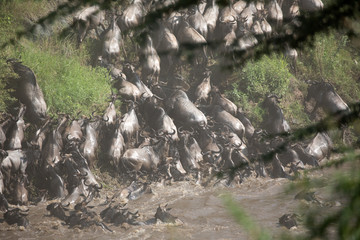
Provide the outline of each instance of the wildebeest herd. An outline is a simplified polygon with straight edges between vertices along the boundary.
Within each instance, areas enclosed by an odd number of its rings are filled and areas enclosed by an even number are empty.
[[[78,208],[92,218],[85,205],[101,192],[102,185],[92,172],[95,165],[107,164],[113,167],[120,178],[130,181],[142,179],[147,182],[192,179],[197,183],[206,186],[209,176],[235,168],[225,184],[239,183],[249,176],[289,177],[307,166],[317,166],[321,160],[329,156],[333,143],[326,131],[317,133],[311,141],[287,145],[283,151],[274,154],[270,160],[265,161],[262,156],[282,145],[286,141],[279,134],[290,133],[291,129],[279,105],[281,98],[272,93],[266,96],[262,106],[266,113],[265,120],[260,127],[255,128],[239,107],[225,97],[214,84],[212,72],[207,68],[208,59],[234,48],[245,50],[265,38],[272,36],[282,25],[283,17],[295,22],[300,8],[305,12],[322,9],[321,1],[272,0],[266,5],[261,1],[252,2],[236,1],[220,9],[214,0],[205,1],[178,12],[174,11],[148,26],[142,34],[143,44],[138,46],[140,71],[130,63],[120,63],[120,56],[126,56],[122,33],[126,32],[130,38],[132,28],[141,24],[148,12],[174,2],[164,1],[135,0],[118,16],[112,10],[110,19],[105,20],[105,13],[97,7],[87,7],[75,16],[79,45],[83,42],[89,30],[95,29],[102,45],[98,61],[99,65],[108,69],[114,85],[118,92],[113,94],[106,110],[100,114],[95,112],[90,116],[79,116],[72,118],[65,114],[59,114],[57,119],[49,118],[46,113],[47,107],[41,90],[36,81],[34,72],[17,60],[9,58],[8,63],[18,76],[14,96],[19,99],[18,115],[3,113],[0,128],[0,153],[1,161],[0,184],[0,208],[22,219],[19,210],[9,210],[8,202],[15,204],[28,204],[28,181],[34,181],[36,189],[45,189],[43,197],[62,201],[47,207],[49,211],[71,225],[71,216],[64,216],[64,206],[82,201]],[[315,99],[316,104],[312,116],[319,107],[330,113],[341,111],[348,112],[349,108],[329,82],[311,82],[306,100]],[[181,61],[177,56],[180,46],[186,44],[200,45],[193,64],[199,70],[194,74],[196,85],[188,82],[181,74]],[[135,219],[137,215],[120,208],[109,206],[110,217],[104,212],[104,218],[113,219],[115,215],[122,219]],[[206,42],[220,42],[218,50],[206,48]],[[37,129],[34,135],[25,136],[24,131],[30,125]],[[123,101],[122,114],[115,105],[118,98]],[[296,58],[297,52],[292,48],[291,54]],[[36,196],[31,196],[34,203]]]

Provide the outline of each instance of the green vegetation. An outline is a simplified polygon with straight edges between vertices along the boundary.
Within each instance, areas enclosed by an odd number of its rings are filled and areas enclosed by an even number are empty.
[[[11,90],[5,87],[12,74],[6,63],[6,59],[11,58],[17,58],[25,65],[31,68],[34,72],[37,78],[38,83],[43,91],[49,114],[54,115],[59,112],[66,113],[73,115],[80,111],[87,116],[96,109],[102,110],[106,107],[106,103],[111,92],[111,88],[110,79],[105,69],[98,67],[93,69],[89,63],[93,60],[91,50],[93,46],[92,42],[88,41],[79,49],[76,48],[75,40],[71,36],[61,40],[56,33],[50,37],[40,37],[34,42],[24,39],[12,46],[8,46],[2,54],[0,66],[0,111],[5,111],[6,107],[10,106],[11,102],[10,94]],[[51,2],[22,0],[23,1],[11,1],[0,3],[0,31],[5,34],[0,35],[0,45],[15,35],[16,31],[22,29],[24,24],[35,20],[39,17],[39,13],[44,14],[53,7]],[[26,14],[18,14],[26,12]]]
[[[36,74],[40,86],[43,90],[50,114],[54,114],[58,112],[73,114],[73,115],[80,111],[84,114],[88,115],[97,108],[104,108],[110,92],[110,81],[104,68],[92,68],[81,63],[88,58],[80,51],[75,49],[75,46],[68,40],[42,39],[38,45],[30,42],[26,43],[19,53],[22,57],[23,64],[29,66]]]
[[[360,100],[360,90],[356,79],[359,77],[360,67],[359,63],[360,59],[352,47],[347,36],[338,32],[333,31],[328,34],[320,34],[316,36],[313,48],[308,48],[303,52],[298,64],[298,78],[303,80],[322,81],[322,80],[331,82],[336,88],[338,93],[347,102],[354,102]]]
[[[244,110],[255,124],[261,124],[263,112],[259,105],[267,94],[271,93],[284,96],[281,105],[285,115],[291,125],[295,127],[302,127],[311,122],[310,121],[304,110],[303,103],[307,87],[306,81],[327,81],[333,84],[340,96],[348,103],[352,103],[360,100],[360,89],[357,81],[358,81],[360,70],[360,55],[346,35],[332,30],[329,34],[319,34],[315,37],[314,46],[302,50],[295,67],[291,68],[282,55],[263,56],[260,60],[254,61],[250,61],[240,70],[233,74],[231,87],[226,90],[226,95]]]
[[[319,34],[315,37],[314,46],[303,49],[295,66],[292,69],[281,54],[268,56],[264,56],[258,60],[248,62],[231,76],[232,80],[226,91],[226,95],[245,111],[256,127],[262,122],[263,111],[260,105],[264,97],[268,94],[276,94],[284,97],[281,104],[286,117],[292,126],[301,127],[310,122],[304,110],[302,102],[306,93],[306,80],[327,81],[332,83],[342,98],[347,102],[360,101],[360,90],[357,82],[360,75],[360,54],[358,50],[354,51],[352,43],[346,35],[340,32],[332,31],[327,34]],[[94,60],[91,50],[96,45],[96,41],[87,40],[80,49],[76,48],[74,39],[69,38],[61,39],[56,35],[33,42],[24,39],[14,45],[3,50],[0,54],[0,111],[4,111],[14,100],[10,97],[11,89],[7,89],[7,81],[13,76],[5,60],[12,57],[18,58],[35,72],[40,86],[44,93],[50,115],[56,115],[59,111],[74,115],[81,110],[83,114],[89,114],[97,108],[104,108],[110,91],[110,81],[105,69],[91,67],[89,63]],[[360,156],[352,152],[348,153],[345,159],[336,163],[351,162],[355,165],[346,175],[339,175],[334,181],[334,194],[342,198],[346,204],[337,212],[333,213],[321,214],[315,210],[309,211],[305,219],[305,225],[309,231],[305,236],[300,236],[305,239],[311,239],[324,237],[329,229],[337,228],[338,239],[360,239],[360,233],[360,177],[358,161]],[[14,0],[0,2],[0,44],[16,36],[16,32],[28,23],[32,22],[51,8],[49,1]],[[269,235],[259,228],[230,197],[226,196],[223,201],[237,220],[250,234],[253,239],[270,239]],[[301,186],[313,187],[313,183],[306,176],[302,176]],[[136,51],[128,51],[129,59],[136,59]],[[130,40],[126,39],[126,48],[130,45]],[[324,180],[319,181],[324,184]]]
[[[0,61],[0,112],[5,112],[8,105],[11,105],[14,101],[15,99],[12,98],[10,94],[11,92],[12,91],[6,88],[6,83],[5,79],[8,79],[14,76],[14,75],[8,65],[4,61]],[[0,53],[0,59],[2,56],[1,55]]]
[[[291,75],[289,71],[288,64],[282,56],[278,55],[273,55],[271,56],[263,56],[260,60],[256,61],[251,61],[246,64],[239,74],[239,82],[241,85],[240,89],[242,89],[245,94],[255,101],[259,100],[268,94],[271,93],[279,95],[284,95],[288,88],[290,80]]]
[[[260,123],[262,120],[263,110],[259,105],[267,94],[276,94],[280,96],[285,94],[289,88],[290,79],[292,76],[289,70],[288,64],[282,55],[275,55],[268,56],[264,56],[260,59],[256,61],[250,61],[240,70],[234,73],[234,77],[235,81],[232,85],[232,89],[226,91],[226,95],[234,101],[238,105],[242,107],[244,111],[249,113],[249,117],[256,123]]]

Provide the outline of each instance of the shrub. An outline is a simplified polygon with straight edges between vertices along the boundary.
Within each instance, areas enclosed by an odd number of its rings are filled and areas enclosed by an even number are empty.
[[[281,55],[272,55],[270,56],[264,56],[257,61],[250,61],[239,71],[235,73],[235,82],[231,84],[231,88],[224,93],[246,112],[247,112],[251,120],[256,124],[261,122],[264,111],[258,104],[262,101],[264,97],[270,93],[273,93],[279,95],[284,95],[289,87],[290,79],[292,76],[289,71],[287,62]]]
[[[285,94],[286,90],[288,89],[289,81],[291,75],[289,71],[287,62],[282,56],[278,55],[272,55],[270,56],[263,56],[260,60],[256,61],[251,61],[246,64],[244,68],[240,71],[239,76],[239,87],[245,94],[249,96],[250,100],[257,102],[261,99],[266,95],[270,93],[281,95]]]
[[[298,64],[301,75],[299,77],[305,80],[323,81],[328,81],[334,84],[339,95],[347,102],[353,102],[359,100],[360,90],[356,79],[358,78],[360,71],[360,67],[358,63],[360,61],[359,57],[354,55],[350,50],[348,37],[339,33],[331,32],[328,35],[322,34],[317,35],[314,43],[314,47],[305,50],[302,55]]]

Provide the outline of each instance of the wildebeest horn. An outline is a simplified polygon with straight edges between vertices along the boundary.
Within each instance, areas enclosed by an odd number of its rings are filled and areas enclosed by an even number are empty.
[[[88,172],[85,172],[83,175],[79,170],[79,173],[77,173],[77,176],[82,177],[87,177],[88,176]],[[85,181],[84,183],[87,187],[88,185],[85,184]]]
[[[248,19],[247,15],[246,17],[244,17],[240,18],[242,23],[245,23]]]
[[[145,138],[147,137],[143,135],[144,130],[142,128],[139,133],[139,136],[143,138]]]
[[[235,16],[232,15],[231,18],[232,16],[233,20],[229,22],[232,23],[233,23],[237,21],[237,18],[236,20]]]
[[[214,123],[213,119],[209,119],[208,122],[208,126],[210,127],[214,127],[215,125],[215,121]]]
[[[164,129],[159,129],[156,134],[158,136],[163,136],[164,134]]]
[[[171,135],[174,135],[176,133],[176,129],[173,129],[173,132],[167,134]]]
[[[219,148],[219,151],[212,151],[211,150],[212,154],[217,153],[222,153],[223,149],[223,147],[219,144],[216,143],[216,144]]]
[[[103,188],[102,182],[101,184],[100,182],[100,186],[96,185],[95,186],[96,189],[99,190]]]
[[[194,130],[192,127],[190,127],[191,131],[189,129],[189,133],[190,135],[194,134],[195,131]]]
[[[182,131],[183,127],[184,126],[180,126],[178,129],[178,132],[181,134],[183,134],[183,129]]]
[[[210,150],[205,152],[201,151],[202,156],[203,155],[207,155],[212,153]]]
[[[72,134],[67,134],[66,137],[67,140],[69,141],[73,140],[68,137]]]
[[[110,121],[109,120],[109,117],[108,116],[104,116],[102,119],[106,122]],[[107,119],[103,119],[106,117],[107,117]]]
[[[4,150],[0,149],[0,155],[4,158],[8,156],[8,152]]]
[[[90,117],[90,121],[92,118],[96,118],[97,116],[95,114],[97,110],[95,110],[91,113]]]
[[[201,121],[199,124],[199,125],[201,128],[205,128],[206,126],[206,125],[205,121]]]
[[[144,94],[145,96],[146,92],[144,92],[140,95],[140,99],[145,99]]]
[[[154,97],[162,101],[165,99],[158,96],[155,94],[153,94]]]

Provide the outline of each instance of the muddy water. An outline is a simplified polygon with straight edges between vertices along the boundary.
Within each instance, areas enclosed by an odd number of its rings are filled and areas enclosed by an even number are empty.
[[[159,223],[153,225],[139,226],[118,226],[108,225],[114,232],[105,231],[96,226],[81,230],[76,228],[71,230],[59,220],[54,217],[49,216],[46,207],[49,202],[40,203],[36,206],[29,206],[29,216],[30,226],[26,229],[22,229],[14,225],[10,226],[4,222],[0,223],[0,239],[120,239],[239,239],[248,239],[246,232],[237,224],[224,206],[220,195],[230,192],[236,200],[257,223],[275,236],[283,231],[289,231],[278,225],[278,220],[283,214],[295,211],[299,201],[294,199],[294,195],[285,193],[285,187],[290,180],[284,179],[272,179],[250,178],[241,184],[233,187],[225,187],[221,185],[214,187],[202,187],[191,182],[176,182],[169,185],[151,184],[152,193],[145,194],[139,199],[128,203],[127,207],[132,211],[139,211],[141,221],[145,221],[154,217],[155,211],[159,204],[168,204],[169,212],[180,220],[176,225]],[[108,196],[112,196],[117,189],[109,189],[102,192],[102,196],[89,204],[97,207],[91,209],[99,213],[104,207],[96,206]],[[295,233],[302,231],[301,227],[291,232]]]

